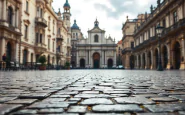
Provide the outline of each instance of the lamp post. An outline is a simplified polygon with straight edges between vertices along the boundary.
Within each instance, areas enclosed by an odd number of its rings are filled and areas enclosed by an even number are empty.
[[[163,71],[163,69],[161,61],[161,45],[160,38],[163,31],[164,27],[160,26],[160,24],[158,24],[156,28],[157,35],[158,39],[158,45],[159,49],[158,60],[158,64],[157,71]]]

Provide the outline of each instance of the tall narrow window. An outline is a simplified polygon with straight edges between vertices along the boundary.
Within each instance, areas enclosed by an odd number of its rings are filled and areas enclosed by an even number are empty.
[[[27,14],[29,10],[29,3],[30,2],[26,1],[26,10]]]
[[[39,35],[40,34],[36,33],[36,43],[39,43]]]
[[[53,51],[54,53],[54,48],[55,42],[53,40]]]
[[[25,25],[25,39],[28,39],[28,27],[29,26]]]
[[[166,28],[166,21],[167,20],[163,19],[163,27]]]
[[[40,9],[40,16],[42,19],[43,15],[43,11],[44,10]]]
[[[48,49],[50,49],[50,39],[48,39]]]
[[[134,46],[134,42],[131,42],[131,47],[133,50]]]
[[[173,14],[173,17],[174,25],[177,21],[177,12],[176,10]]]
[[[43,43],[42,38],[42,34],[40,34],[40,43]]]
[[[13,9],[10,7],[8,7],[8,22],[11,26],[12,24],[13,13]]]
[[[98,35],[95,35],[94,40],[94,42],[98,42],[99,41],[98,38],[99,38]]]

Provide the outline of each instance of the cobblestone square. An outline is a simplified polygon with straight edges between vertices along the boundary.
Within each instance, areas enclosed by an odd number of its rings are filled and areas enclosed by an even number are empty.
[[[126,70],[69,70],[67,71],[32,71],[0,72],[0,115],[8,114],[9,115],[18,115],[23,114],[27,115],[44,114],[77,115],[147,115],[183,115],[185,112],[185,71],[166,71],[162,72],[154,71]]]

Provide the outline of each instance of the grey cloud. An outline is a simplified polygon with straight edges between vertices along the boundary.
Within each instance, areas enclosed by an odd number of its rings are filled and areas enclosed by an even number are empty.
[[[120,15],[125,12],[133,15],[137,16],[137,14],[141,13],[145,13],[145,11],[148,11],[149,12],[151,4],[155,4],[156,2],[156,0],[149,0],[149,4],[148,4],[145,6],[139,6],[138,1],[139,0],[109,0],[107,1],[111,3],[109,4],[113,4],[112,5],[116,10],[117,11],[113,11],[105,5],[96,3],[95,5],[94,3],[94,6],[96,9],[103,10],[107,12],[108,17],[117,18],[115,19],[119,18]],[[128,3],[129,1],[129,5]]]

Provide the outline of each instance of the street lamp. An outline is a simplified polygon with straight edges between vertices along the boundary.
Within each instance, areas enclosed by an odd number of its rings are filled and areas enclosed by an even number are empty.
[[[163,68],[161,62],[161,45],[160,38],[163,31],[164,27],[160,26],[160,24],[158,24],[156,28],[156,31],[158,39],[159,55],[158,56],[158,64],[157,71],[163,71]]]

